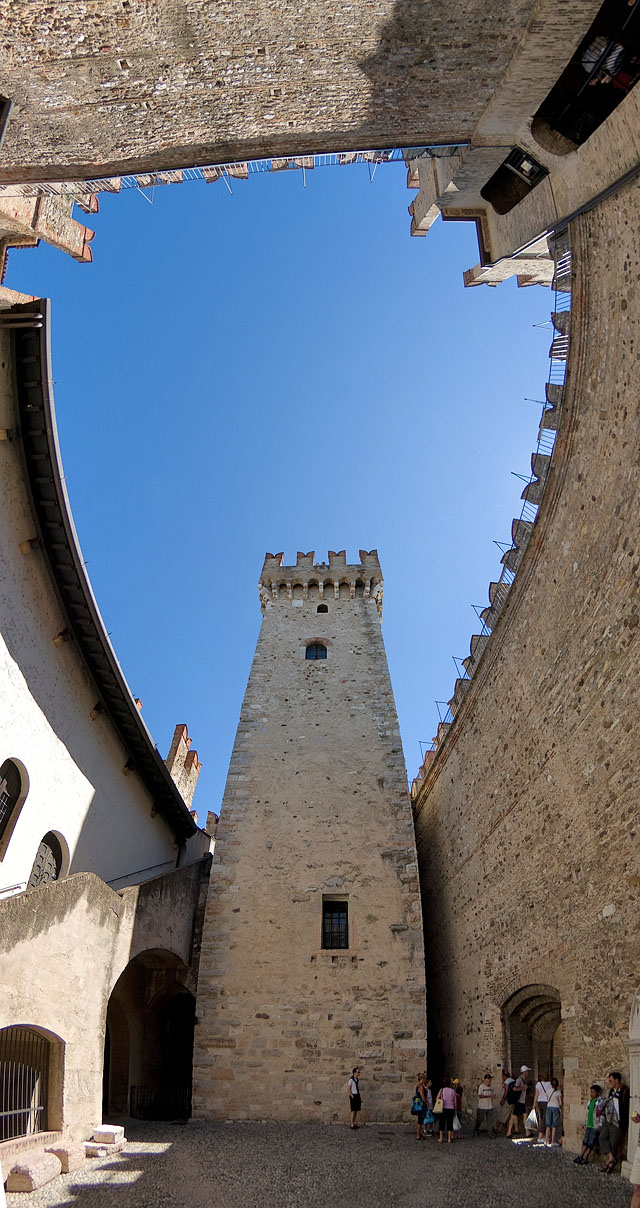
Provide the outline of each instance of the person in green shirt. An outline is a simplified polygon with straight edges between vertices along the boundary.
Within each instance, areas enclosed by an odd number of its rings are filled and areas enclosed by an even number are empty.
[[[590,1097],[586,1113],[586,1128],[580,1155],[574,1159],[574,1163],[586,1165],[597,1140],[601,1122],[599,1109],[602,1103],[602,1087],[596,1083],[590,1086]]]

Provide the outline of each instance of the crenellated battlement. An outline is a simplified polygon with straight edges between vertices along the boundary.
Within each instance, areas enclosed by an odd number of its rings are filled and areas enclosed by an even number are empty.
[[[315,562],[315,551],[297,553],[295,565],[284,565],[284,553],[266,553],[259,585],[261,605],[263,613],[268,604],[279,600],[333,599],[362,597],[375,599],[380,616],[382,611],[383,579],[377,551],[359,550],[360,562],[351,564],[346,562],[346,550],[334,551],[329,550],[327,562]]]

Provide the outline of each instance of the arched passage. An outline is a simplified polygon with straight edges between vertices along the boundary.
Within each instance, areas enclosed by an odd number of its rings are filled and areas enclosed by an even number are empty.
[[[636,1147],[640,1138],[640,1127],[631,1120],[633,1113],[640,1111],[640,988],[635,994],[631,1009],[629,1026],[628,1052],[630,1100],[630,1115],[628,1135],[627,1154],[628,1161],[632,1162]]]
[[[115,985],[108,1003],[105,1042],[104,1099],[105,1113],[113,1115],[129,1114],[138,1118],[153,1119],[189,1118],[190,1113],[195,999],[185,984],[188,971],[181,959],[166,950],[155,949],[142,952],[130,961]]]
[[[505,1062],[510,1071],[518,1070],[525,1064],[531,1069],[535,1079],[561,1075],[563,1062],[562,1043],[561,1003],[559,991],[550,985],[536,983],[522,987],[511,994],[503,1004],[502,1012],[505,1046]]]

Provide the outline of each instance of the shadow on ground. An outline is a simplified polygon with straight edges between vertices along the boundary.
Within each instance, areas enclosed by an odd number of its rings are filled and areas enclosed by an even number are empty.
[[[192,1123],[185,1126],[126,1120],[127,1148],[110,1160],[87,1160],[85,1170],[61,1177],[27,1198],[15,1193],[7,1197],[7,1208],[12,1208],[120,1208],[299,1208],[307,1204],[317,1208],[468,1208],[469,1203],[488,1208],[557,1208],[591,1208],[595,1200],[601,1208],[629,1208],[630,1184],[617,1177],[605,1178],[595,1169],[577,1167],[563,1152],[535,1149],[484,1136],[441,1145],[434,1140],[416,1141],[413,1126],[368,1125],[353,1133],[346,1126]]]

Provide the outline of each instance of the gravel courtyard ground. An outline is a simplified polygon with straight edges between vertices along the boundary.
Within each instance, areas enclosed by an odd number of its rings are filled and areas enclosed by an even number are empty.
[[[595,1169],[578,1167],[561,1151],[530,1147],[484,1136],[441,1145],[434,1140],[416,1142],[413,1127],[370,1124],[358,1130],[357,1136],[345,1126],[191,1123],[185,1126],[126,1121],[127,1148],[110,1160],[87,1160],[85,1170],[62,1176],[36,1193],[7,1195],[7,1208],[308,1208],[502,1208],[628,1208],[631,1194],[630,1184],[616,1176],[606,1177]]]

